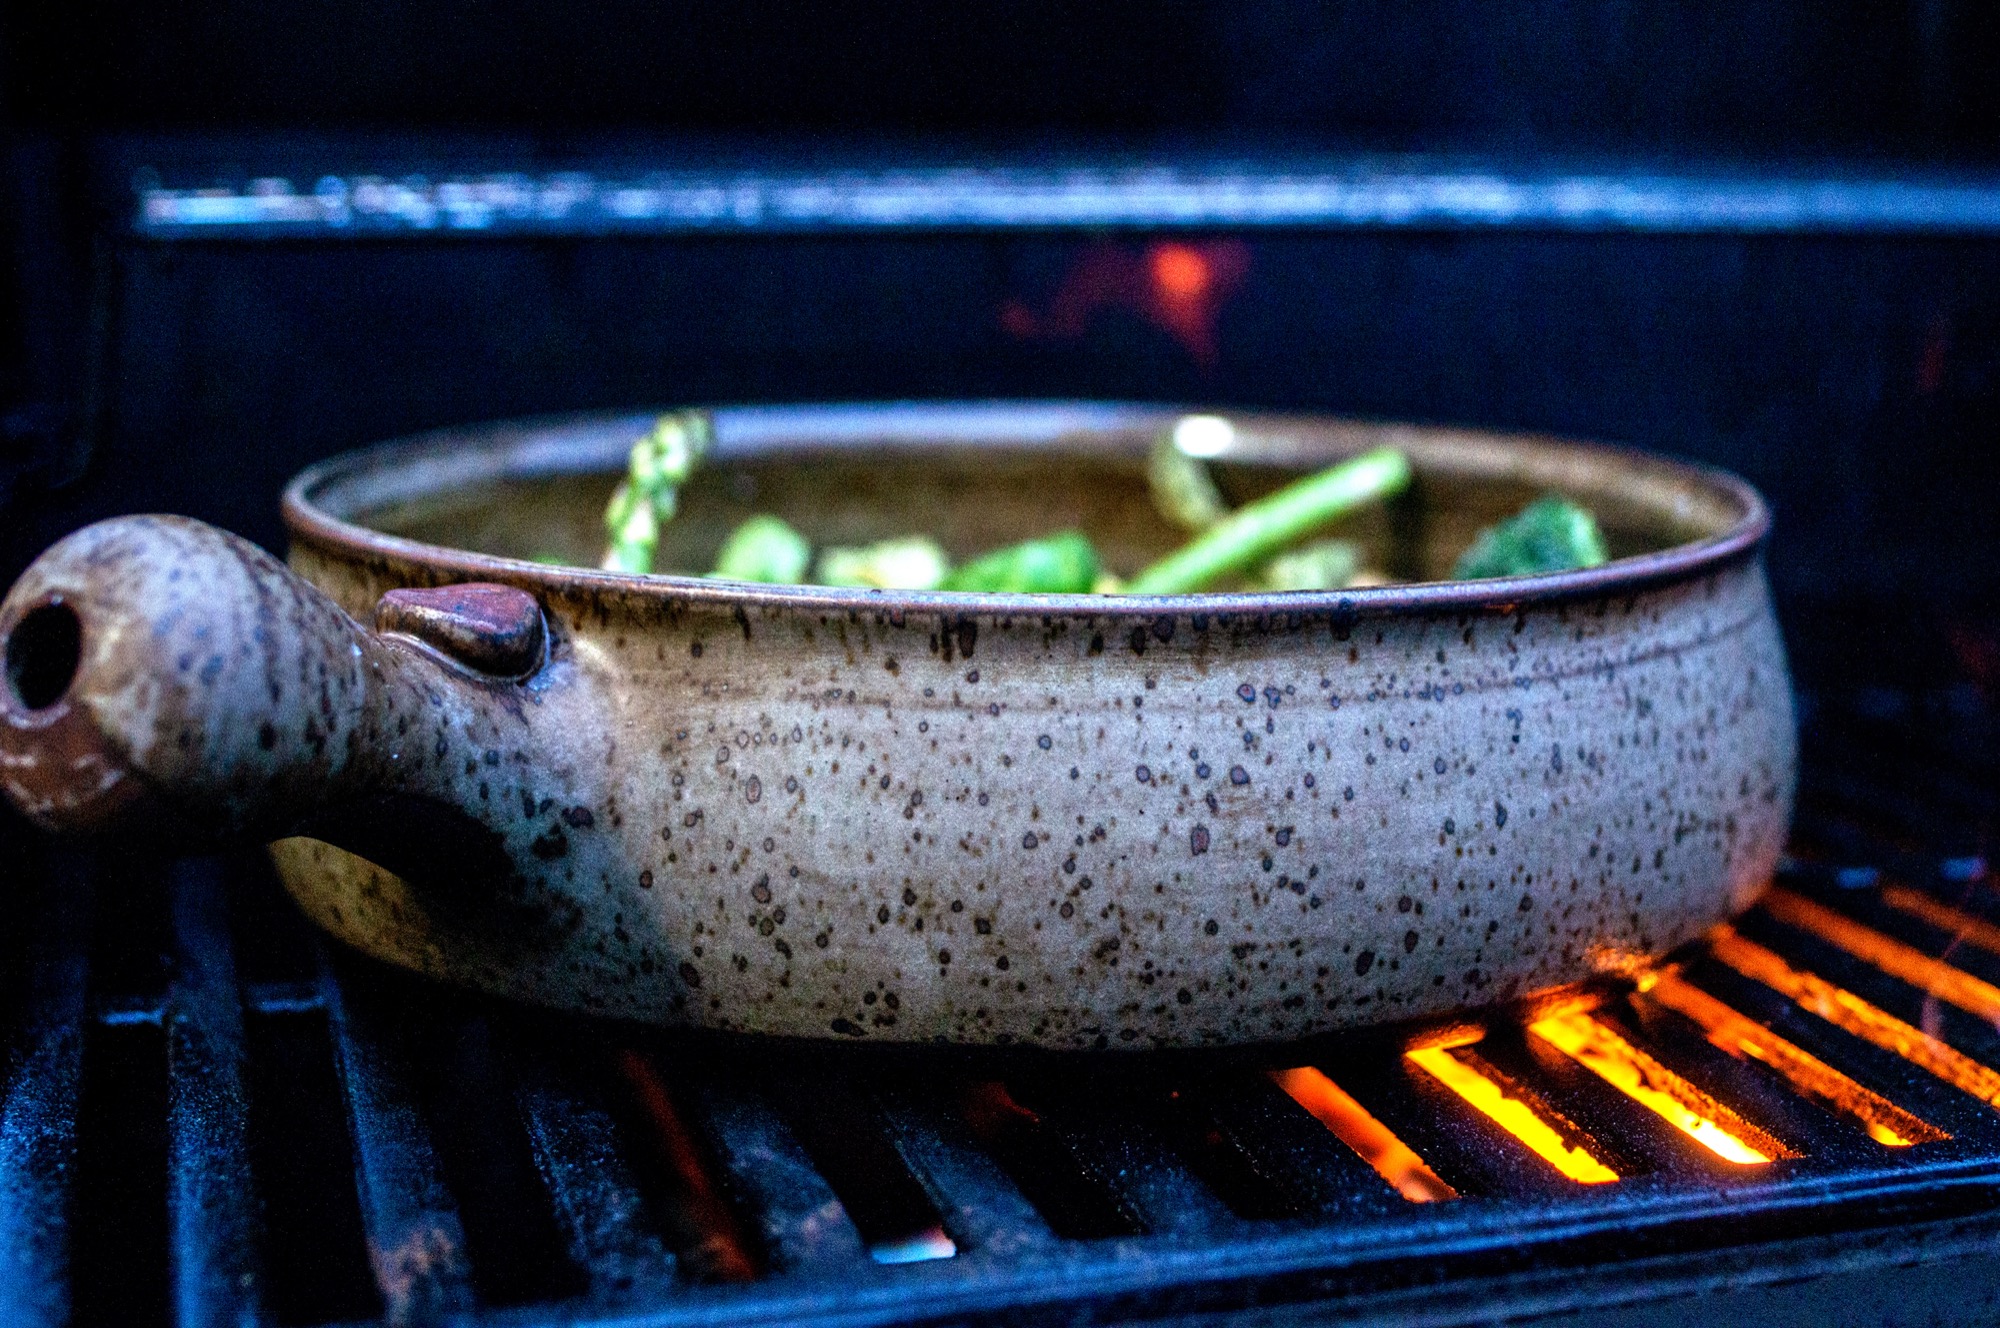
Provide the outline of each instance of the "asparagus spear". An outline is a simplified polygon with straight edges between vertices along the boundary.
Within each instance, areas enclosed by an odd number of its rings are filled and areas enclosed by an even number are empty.
[[[1393,448],[1380,448],[1301,479],[1271,495],[1238,510],[1172,554],[1142,571],[1125,586],[1133,594],[1191,594],[1263,563],[1304,536],[1368,502],[1392,496],[1407,486],[1412,472],[1407,459]]]
[[[803,581],[810,561],[811,551],[808,541],[785,522],[773,516],[761,514],[750,517],[735,529],[718,552],[712,576],[743,581],[782,584],[797,584]]]
[[[965,564],[945,576],[939,588],[947,590],[1028,593],[1081,594],[1092,592],[1101,570],[1097,553],[1087,538],[1077,531],[1068,531],[992,551]]]
[[[1455,579],[1477,579],[1558,571],[1594,566],[1607,561],[1608,554],[1598,526],[1591,512],[1552,493],[1533,502],[1510,520],[1484,530],[1458,560],[1453,573]]]
[[[1186,416],[1157,438],[1148,456],[1147,475],[1154,506],[1167,520],[1191,532],[1203,531],[1227,517],[1229,509],[1200,458],[1221,453],[1233,438],[1233,430],[1227,421],[1215,416]]]
[[[661,524],[674,515],[679,490],[711,443],[711,425],[706,413],[690,411],[662,415],[651,430],[633,445],[628,462],[628,474],[613,493],[604,516],[609,544],[601,565],[606,570],[643,574],[651,572]]]
[[[1223,454],[1235,440],[1233,426],[1223,417],[1195,415],[1183,417],[1157,438],[1148,456],[1147,476],[1155,508],[1169,521],[1197,534],[1227,517],[1230,511],[1202,459]],[[1248,575],[1248,583],[1255,588],[1280,591],[1337,589],[1348,584],[1360,570],[1361,549],[1347,541],[1323,541],[1282,553]]]
[[[868,546],[827,548],[820,556],[815,583],[835,587],[866,587],[884,589],[928,590],[938,588],[950,568],[943,550],[932,540],[919,536],[886,540]]]

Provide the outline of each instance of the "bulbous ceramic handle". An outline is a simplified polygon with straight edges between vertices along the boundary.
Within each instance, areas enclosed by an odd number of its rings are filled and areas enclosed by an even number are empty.
[[[518,681],[540,666],[547,629],[533,598],[514,588],[478,585],[390,592],[371,631],[267,553],[235,536],[183,517],[139,516],[108,521],[77,531],[42,554],[1,602],[0,789],[36,823],[56,831],[151,829],[182,839],[282,836],[330,808],[405,795],[478,818],[446,762],[448,745],[461,759],[466,737],[522,720]]]

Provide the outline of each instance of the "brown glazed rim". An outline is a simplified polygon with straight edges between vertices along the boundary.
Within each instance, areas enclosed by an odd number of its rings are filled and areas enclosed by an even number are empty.
[[[729,582],[673,575],[636,575],[487,555],[387,534],[335,517],[320,501],[346,487],[444,461],[465,472],[392,490],[395,497],[410,498],[469,481],[612,473],[621,465],[623,452],[659,411],[521,419],[442,430],[344,453],[301,471],[283,492],[283,519],[296,542],[412,578],[411,584],[481,579],[571,595],[668,599],[693,607],[747,606],[816,611],[1155,618],[1165,614],[1390,616],[1404,614],[1498,613],[1532,605],[1607,598],[1712,573],[1757,553],[1770,530],[1769,508],[1756,489],[1732,473],[1635,450],[1545,436],[1374,423],[1322,416],[1223,411],[1242,431],[1280,438],[1290,429],[1348,434],[1358,446],[1404,438],[1414,444],[1495,443],[1651,472],[1734,509],[1737,518],[1715,535],[1587,569],[1475,581],[1420,582],[1334,591],[1062,596],[963,592],[904,592]],[[858,451],[885,444],[908,448],[1001,447],[1103,455],[1106,442],[1152,432],[1193,409],[1116,403],[1024,401],[715,407],[719,459]]]

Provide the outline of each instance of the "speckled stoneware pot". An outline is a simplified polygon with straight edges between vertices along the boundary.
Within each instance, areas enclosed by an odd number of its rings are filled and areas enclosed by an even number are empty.
[[[1768,518],[1755,492],[1728,475],[1572,443],[1300,418],[1242,416],[1220,480],[1239,500],[1370,445],[1404,447],[1419,473],[1410,495],[1351,524],[1377,564],[1416,583],[1440,576],[1478,528],[1556,486],[1594,507],[1618,557],[1591,571],[1505,581],[1409,584],[1347,592],[1148,598],[891,594],[614,575],[532,560],[595,561],[603,499],[645,416],[511,424],[442,434],[337,459],[305,472],[285,494],[293,571],[236,538],[183,518],[128,517],[80,530],[43,555],[0,606],[11,682],[0,690],[0,781],[32,819],[61,830],[136,824],[273,837],[286,885],[319,925],[356,947],[428,974],[534,1002],[667,1024],[807,1037],[1111,1047],[1243,1043],[1452,1011],[1555,988],[1669,949],[1750,903],[1773,869],[1793,799],[1795,744],[1786,666],[1758,554]],[[719,411],[717,451],[661,550],[669,564],[701,566],[734,520],[773,510],[822,543],[926,529],[959,555],[1062,526],[1081,526],[1127,571],[1176,541],[1149,511],[1140,458],[1168,414],[1133,407],[803,407]]]

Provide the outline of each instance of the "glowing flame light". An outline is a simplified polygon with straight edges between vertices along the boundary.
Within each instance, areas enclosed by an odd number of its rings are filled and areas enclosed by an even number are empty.
[[[1725,924],[1710,934],[1710,945],[1713,956],[1739,973],[1781,993],[1805,1009],[1849,1033],[1896,1054],[1967,1093],[1991,1105],[2000,1106],[2000,1074],[1968,1058],[1940,1040],[1813,973],[1793,967],[1776,953],[1745,939]]]
[[[698,1244],[684,1255],[688,1266],[700,1275],[727,1282],[753,1281],[758,1272],[733,1212],[712,1181],[694,1135],[681,1116],[665,1082],[648,1058],[632,1048],[618,1050],[614,1062],[652,1127],[653,1138],[660,1150],[674,1198],[681,1204],[701,1235]]]
[[[1777,920],[1810,933],[1894,977],[1989,1022],[2000,1024],[2000,988],[1790,891],[1777,888],[1763,899],[1763,908]]]
[[[1152,246],[1147,256],[1153,288],[1160,299],[1181,304],[1197,304],[1209,295],[1215,283],[1214,267],[1209,257],[1201,250],[1185,243],[1163,242]]]
[[[2000,926],[1941,902],[1922,892],[1905,886],[1890,884],[1882,887],[1879,896],[1884,903],[1952,934],[1954,938],[1995,954],[2000,954]]]
[[[1322,1072],[1309,1066],[1270,1072],[1274,1082],[1365,1161],[1406,1198],[1416,1203],[1457,1198],[1457,1191],[1439,1177],[1406,1144]]]
[[[1546,1018],[1528,1026],[1531,1033],[1546,1041],[1639,1104],[1653,1112],[1724,1160],[1741,1165],[1764,1163],[1792,1152],[1629,1042],[1610,1027],[1582,1012]]]
[[[1891,1148],[1944,1140],[1951,1136],[1899,1107],[1672,972],[1662,970],[1645,986],[1646,998],[1675,1011],[1695,1023],[1709,1042],[1734,1057],[1756,1060],[1772,1069],[1797,1091],[1831,1111],[1855,1122],[1875,1141]]]
[[[1219,355],[1218,324],[1221,309],[1247,277],[1252,251],[1239,239],[1189,241],[1158,240],[1137,251],[1109,240],[1087,245],[1078,254],[1041,311],[1018,299],[1009,299],[1000,310],[1001,327],[1016,339],[1065,341],[1082,338],[1100,314],[1120,309],[1137,315],[1176,340],[1203,369],[1213,368]]]
[[[1528,1103],[1507,1095],[1502,1085],[1441,1046],[1408,1051],[1406,1057],[1569,1179],[1586,1185],[1616,1181],[1619,1175],[1582,1146],[1568,1144],[1559,1132]]]
[[[956,1245],[940,1226],[933,1226],[901,1239],[879,1242],[869,1247],[869,1254],[873,1261],[880,1264],[893,1265],[951,1258],[957,1254]]]

